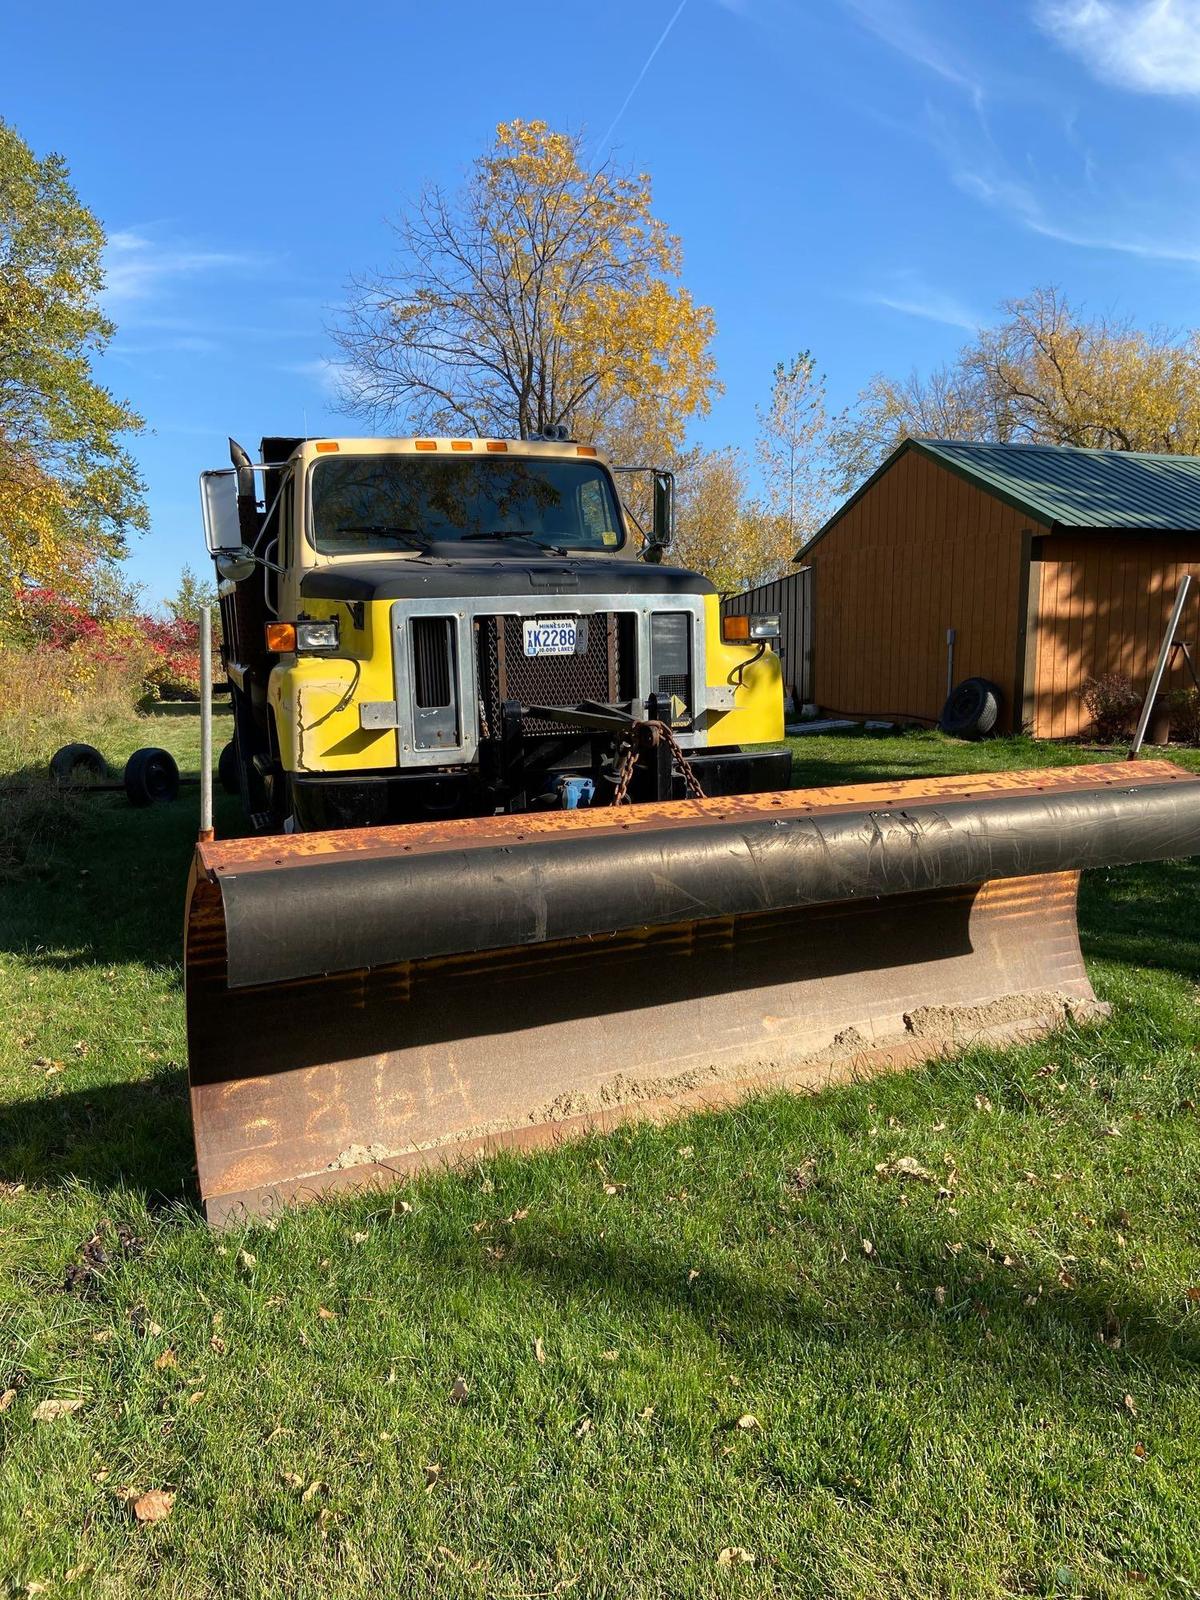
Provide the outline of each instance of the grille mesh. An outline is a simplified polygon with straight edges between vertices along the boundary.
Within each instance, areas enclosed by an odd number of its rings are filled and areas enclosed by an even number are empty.
[[[524,654],[522,618],[513,616],[482,618],[479,625],[479,676],[485,737],[498,737],[500,730],[500,705],[507,699],[529,704],[572,705],[587,699],[607,703],[629,697],[622,695],[622,631],[617,618],[609,613],[587,617],[588,644],[583,654],[568,656],[528,657]],[[527,717],[521,721],[524,734],[561,734],[560,725]]]

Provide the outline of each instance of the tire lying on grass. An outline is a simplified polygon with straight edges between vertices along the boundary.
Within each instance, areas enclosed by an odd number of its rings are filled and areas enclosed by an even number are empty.
[[[50,759],[49,770],[52,779],[61,787],[69,786],[89,777],[103,779],[109,776],[108,764],[99,750],[87,743],[71,743],[59,749]]]
[[[985,737],[995,729],[998,720],[1001,702],[1001,690],[993,683],[978,676],[963,681],[954,688],[944,705],[938,725],[941,731],[949,736],[970,741]]]
[[[217,773],[218,779],[224,791],[232,795],[238,795],[240,791],[238,760],[235,742],[230,741],[222,749],[218,760]]]
[[[132,806],[141,807],[172,802],[177,798],[180,785],[179,770],[173,757],[165,750],[153,746],[136,750],[126,763],[123,780],[126,794]]]

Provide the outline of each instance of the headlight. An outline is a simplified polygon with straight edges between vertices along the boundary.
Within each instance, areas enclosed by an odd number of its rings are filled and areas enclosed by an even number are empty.
[[[780,616],[776,614],[728,614],[722,617],[722,637],[726,643],[749,643],[753,641],[774,639],[780,636]]]
[[[327,652],[337,651],[339,644],[339,628],[337,618],[324,621],[300,621],[295,624],[296,642],[296,649],[300,651]]]

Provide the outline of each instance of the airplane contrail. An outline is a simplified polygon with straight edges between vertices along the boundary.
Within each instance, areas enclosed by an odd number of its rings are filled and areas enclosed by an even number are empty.
[[[679,0],[679,3],[643,64],[612,122],[603,137],[596,146],[597,156],[608,143],[657,55],[666,41],[688,1]]]

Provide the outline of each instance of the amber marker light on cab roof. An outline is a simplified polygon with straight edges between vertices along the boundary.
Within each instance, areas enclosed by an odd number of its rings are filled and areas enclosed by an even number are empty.
[[[335,441],[320,441],[315,444],[315,452],[322,453],[336,452],[339,451],[339,444]]]
[[[414,441],[414,448],[419,451],[435,451],[437,448],[436,441],[428,439],[418,439]]]
[[[595,447],[582,445],[577,447],[577,456],[594,457],[598,454]]]
[[[489,452],[502,453],[506,453],[508,449],[507,443],[500,441],[488,441],[486,447]]]
[[[294,651],[296,647],[296,631],[294,623],[280,622],[266,624],[266,645],[269,652],[282,653]]]
[[[451,440],[451,449],[455,451],[470,451],[473,447],[471,441],[467,440]]]

